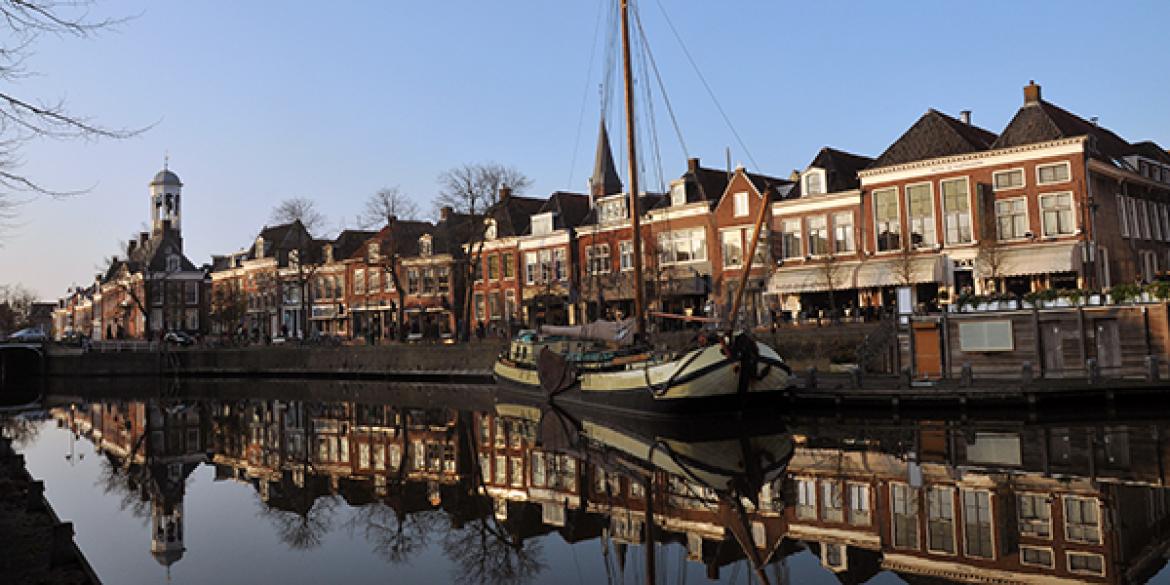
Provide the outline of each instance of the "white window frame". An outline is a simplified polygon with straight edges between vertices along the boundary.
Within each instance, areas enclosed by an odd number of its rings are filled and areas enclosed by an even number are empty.
[[[724,268],[743,268],[746,252],[743,234],[739,229],[726,229],[720,231],[720,250]],[[739,249],[739,262],[733,263],[728,261],[727,246],[729,239],[738,245]]]
[[[1097,576],[1104,577],[1107,573],[1103,555],[1095,553],[1080,551],[1066,551],[1066,567],[1069,572],[1075,574]],[[1098,572],[1076,569],[1072,567],[1072,556],[1095,557],[1101,559],[1101,564],[1102,570]]]
[[[874,229],[875,249],[877,254],[886,254],[897,253],[901,251],[905,244],[906,232],[906,226],[902,225],[901,217],[902,199],[902,194],[900,188],[895,186],[872,190],[871,195],[871,205],[872,209],[871,220]],[[883,194],[890,191],[893,192],[895,202],[897,207],[896,212],[896,218],[894,222],[898,229],[897,233],[899,242],[899,246],[895,248],[887,250],[881,250],[877,249],[880,245],[880,240],[879,221],[877,217],[877,207],[876,202],[878,194]]]
[[[1127,197],[1123,195],[1116,195],[1117,202],[1118,218],[1120,233],[1122,237],[1130,237],[1129,222],[1129,218]]]
[[[802,177],[803,183],[802,187],[803,195],[816,195],[829,193],[828,192],[826,181],[826,172],[822,169],[811,169]],[[820,189],[814,193],[809,187],[808,179],[815,176],[820,179]]]
[[[949,245],[962,245],[974,243],[974,217],[973,210],[974,204],[969,176],[954,178],[939,180],[939,201],[943,212],[942,216],[943,224],[943,242]],[[946,207],[946,200],[943,185],[947,183],[955,183],[964,181],[966,189],[968,206],[966,213],[968,220],[968,225],[969,239],[965,241],[950,241],[949,236],[949,219],[948,215],[950,212]]]
[[[938,244],[937,222],[938,216],[936,211],[934,187],[933,182],[920,182],[918,183],[908,184],[903,187],[903,196],[906,200],[907,218],[907,228],[904,235],[909,239],[905,243],[909,243],[913,248],[914,219],[911,215],[911,208],[909,199],[911,188],[925,186],[928,191],[928,198],[930,205],[930,217],[929,234],[924,230],[924,242],[921,246],[917,246],[916,249],[927,249],[932,248]],[[925,241],[928,234],[931,239],[928,243]]]
[[[671,199],[671,205],[676,207],[684,205],[687,203],[686,196],[686,183],[683,181],[678,181],[671,185],[670,191]]]
[[[927,552],[934,555],[957,556],[960,548],[958,536],[958,529],[959,519],[957,507],[955,503],[955,497],[958,491],[954,486],[946,485],[929,485],[923,487],[926,529],[925,534]],[[950,510],[951,538],[952,552],[939,548],[934,548],[931,537],[930,520],[930,495],[932,491],[938,491],[945,492],[949,498],[948,502]]]
[[[1056,238],[1074,235],[1078,232],[1079,224],[1076,212],[1077,208],[1075,196],[1071,191],[1060,191],[1062,192],[1041,193],[1038,198],[1038,204],[1041,222],[1040,228],[1042,237],[1047,238]],[[1045,208],[1044,204],[1045,200],[1061,197],[1068,195],[1069,207],[1069,212],[1071,220],[1070,232],[1062,233],[1047,234],[1045,222]],[[1146,221],[1146,229],[1149,229],[1148,223],[1149,219],[1147,210],[1145,217]]]
[[[963,525],[963,556],[971,558],[995,561],[998,557],[997,550],[998,543],[995,510],[996,499],[994,493],[986,489],[971,489],[963,488],[958,491],[960,505],[962,509]],[[977,494],[986,494],[988,506],[987,512],[989,523],[988,531],[990,538],[990,556],[973,555],[970,551],[971,542],[967,537],[967,509],[965,499],[966,493]]]
[[[633,270],[633,244],[632,240],[623,240],[619,242],[619,267],[620,271],[624,272]]]
[[[846,522],[853,526],[871,526],[873,522],[872,487],[870,484],[861,482],[846,482]],[[864,512],[868,518],[863,522],[855,521],[854,516],[855,512]],[[855,498],[856,492],[863,492],[863,497],[859,498]],[[858,502],[862,502],[862,507],[857,506]]]
[[[1149,240],[1151,239],[1151,231],[1149,223],[1148,204],[1145,199],[1137,199],[1136,202],[1137,216],[1138,224],[1140,228],[1140,235],[1142,239]]]
[[[817,258],[833,254],[834,252],[833,231],[827,214],[820,214],[812,216],[805,217],[805,247],[809,256]],[[819,219],[823,220],[823,224],[820,229],[823,238],[825,242],[825,249],[823,253],[815,253],[813,249],[811,238],[813,233],[812,220]]]
[[[1060,162],[1040,164],[1036,165],[1035,171],[1036,185],[1052,185],[1066,183],[1071,181],[1071,164],[1067,161],[1062,161]],[[1046,182],[1041,180],[1041,169],[1056,167],[1060,167],[1063,166],[1066,170],[1066,178],[1061,180],[1049,181]]]
[[[831,213],[831,224],[832,244],[831,248],[836,254],[851,253],[856,252],[856,242],[855,231],[856,217],[852,211],[840,211]],[[840,249],[838,244],[841,240],[838,237],[838,233],[839,225],[837,219],[842,216],[848,216],[849,220],[845,240],[848,244],[847,249]]]
[[[891,534],[891,545],[894,549],[903,550],[921,550],[925,536],[922,529],[923,509],[921,504],[922,488],[916,488],[904,482],[889,482],[888,491]],[[910,496],[909,506],[914,512],[913,534],[914,546],[898,546],[896,514],[894,493],[896,488],[907,490]]]
[[[819,496],[819,489],[818,482],[812,477],[793,478],[796,485],[797,494],[795,503],[796,507],[795,514],[798,520],[816,520],[819,516],[819,508],[818,504]],[[807,498],[811,493],[811,501],[802,502],[802,498]],[[811,512],[802,512],[802,509],[811,506]]]
[[[1030,210],[1027,197],[1012,197],[1014,198],[997,199],[994,203],[994,211],[996,222],[996,237],[998,241],[1005,242],[1027,240],[1026,234],[1031,231],[1030,214]],[[1003,238],[999,228],[999,220],[1000,216],[998,208],[999,203],[1004,202],[1015,202],[1017,201],[1023,201],[1024,205],[1024,211],[1025,229],[1024,234],[1017,237],[1007,238]]]
[[[1020,551],[1019,557],[1021,565],[1035,567],[1050,569],[1055,569],[1055,557],[1053,549],[1049,547],[1036,546],[1032,545],[1021,544],[1019,547]],[[1038,563],[1029,562],[1024,559],[1023,550],[1026,549],[1045,551],[1049,554],[1050,564],[1046,565]]]
[[[1155,241],[1162,241],[1164,238],[1162,229],[1161,214],[1160,210],[1161,204],[1155,202],[1151,202],[1148,204],[1149,212],[1152,216],[1151,223],[1151,228],[1152,236]]]
[[[611,250],[608,243],[598,243],[586,247],[586,266],[588,274],[610,274],[612,265]],[[606,258],[604,263],[597,261],[602,257]],[[600,250],[604,250],[604,254],[598,254]],[[594,267],[596,262],[597,268]]]
[[[1026,178],[1027,174],[1025,169],[1019,166],[1018,168],[1004,169],[992,172],[992,187],[993,191],[1006,191],[1022,189],[1027,187]],[[1010,173],[1019,173],[1021,180],[1021,184],[1017,186],[1007,187],[998,187],[997,176],[1005,174],[1009,174]]]
[[[1033,492],[1017,492],[1016,510],[1017,516],[1017,528],[1020,535],[1029,538],[1051,540],[1053,536],[1053,516],[1052,503],[1049,499],[1049,494]],[[1037,498],[1041,498],[1048,507],[1047,536],[1038,535],[1030,532],[1026,533],[1023,530],[1025,520],[1021,515],[1021,511],[1022,507],[1019,502],[1020,496]]]
[[[1064,536],[1065,541],[1074,543],[1095,545],[1104,543],[1104,539],[1102,523],[1102,510],[1100,499],[1093,497],[1080,496],[1075,494],[1066,494],[1061,496],[1061,512]],[[1075,500],[1090,501],[1095,503],[1097,520],[1096,525],[1098,539],[1095,541],[1091,541],[1075,539],[1070,536],[1066,502],[1068,500]]]
[[[748,195],[747,191],[735,192],[733,196],[734,212],[734,217],[748,217],[750,210]]]
[[[525,265],[524,263],[525,277],[525,284],[532,285],[536,283],[537,279],[537,273],[539,270],[539,256],[537,252],[524,252]]]
[[[803,240],[803,218],[795,217],[780,219],[780,227],[781,243],[782,247],[781,254],[782,259],[797,259],[804,257],[804,249],[805,243]],[[798,248],[795,253],[791,253],[788,247],[789,239],[787,235],[786,227],[790,222],[796,226],[795,237],[795,241],[798,242]]]
[[[1162,228],[1163,241],[1170,241],[1170,211],[1165,203],[1158,203],[1159,213],[1159,217]]]

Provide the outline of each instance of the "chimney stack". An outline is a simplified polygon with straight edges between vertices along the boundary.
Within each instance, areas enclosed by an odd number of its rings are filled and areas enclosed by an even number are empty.
[[[960,119],[963,124],[970,126],[971,124],[971,110],[964,110],[960,112]]]
[[[397,219],[395,214],[389,214],[387,217],[387,225],[389,226],[393,225],[396,221]]]
[[[447,221],[451,215],[454,211],[451,206],[443,206],[440,210],[440,221]]]
[[[700,160],[697,156],[692,158],[688,158],[688,172],[693,174],[697,173],[700,167]]]
[[[1041,100],[1041,86],[1036,84],[1033,79],[1029,83],[1024,89],[1025,105],[1030,104],[1039,103]]]
[[[510,197],[512,193],[512,189],[505,185],[499,188],[498,195],[498,201],[503,202],[507,201]]]
[[[140,232],[138,241],[139,247],[145,247],[146,242],[148,241],[150,236],[149,232]]]
[[[1090,118],[1090,120],[1091,124],[1095,127],[1099,126],[1099,117],[1095,116],[1094,116]]]
[[[137,240],[131,239],[128,243],[127,248],[127,252],[128,256],[132,256],[137,248],[137,244],[138,244]]]

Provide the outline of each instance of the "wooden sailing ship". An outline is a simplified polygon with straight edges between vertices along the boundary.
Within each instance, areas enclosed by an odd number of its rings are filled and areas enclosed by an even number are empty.
[[[629,175],[629,212],[632,225],[634,317],[622,322],[601,321],[578,327],[542,327],[540,331],[522,331],[496,361],[493,371],[499,383],[544,391],[560,400],[575,401],[637,411],[677,413],[749,408],[774,401],[790,383],[791,370],[771,347],[752,338],[747,331],[735,331],[735,321],[742,303],[748,271],[743,271],[726,331],[700,333],[690,348],[669,352],[653,351],[646,335],[642,237],[640,219],[634,95],[631,66],[629,0],[620,0],[622,52]],[[746,258],[754,258],[767,207],[761,204]]]

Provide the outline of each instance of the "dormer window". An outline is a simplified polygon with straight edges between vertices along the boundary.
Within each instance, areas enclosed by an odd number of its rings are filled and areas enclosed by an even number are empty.
[[[433,252],[433,243],[430,235],[425,235],[419,238],[419,254],[422,256],[431,256]]]
[[[554,214],[551,212],[540,214],[532,217],[532,226],[531,230],[533,235],[547,235],[552,233],[554,228]]]
[[[498,232],[497,225],[494,219],[486,219],[485,222],[485,239],[489,240],[493,240],[497,238]]]
[[[687,204],[686,191],[686,183],[681,181],[671,185],[671,206],[681,206]]]
[[[181,264],[180,257],[175,254],[171,254],[166,257],[166,270],[169,272],[176,272],[180,270]]]
[[[255,258],[263,258],[265,254],[265,241],[263,237],[257,237],[255,242],[254,253]]]
[[[608,223],[624,221],[628,218],[626,203],[624,197],[621,197],[599,203],[599,215],[601,223]]]
[[[288,263],[290,268],[294,269],[299,269],[299,250],[294,249],[289,251],[288,256]]]
[[[825,175],[823,170],[818,169],[814,169],[806,172],[804,176],[804,184],[803,188],[806,195],[815,195],[825,193]]]

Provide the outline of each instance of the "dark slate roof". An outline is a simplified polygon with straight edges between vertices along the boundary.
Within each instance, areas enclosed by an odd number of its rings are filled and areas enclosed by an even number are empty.
[[[1081,136],[1093,136],[1097,153],[1107,159],[1117,159],[1133,153],[1133,147],[1118,135],[1107,129],[1094,124],[1044,100],[1039,100],[1022,106],[992,146],[994,148],[1005,148]]]
[[[793,182],[789,180],[770,176],[752,173],[746,173],[747,177],[757,191],[763,194],[770,200],[777,200],[781,198],[789,192]]]
[[[1170,154],[1155,143],[1151,141],[1143,141],[1132,145],[1133,149],[1133,153],[1166,164],[1170,164]]]
[[[934,158],[985,150],[989,149],[996,140],[996,135],[984,129],[963,122],[931,108],[909,129],[883,152],[868,168],[878,168]]]
[[[182,184],[178,176],[174,173],[167,169],[163,169],[155,175],[150,184],[151,185],[182,186]]]
[[[296,249],[305,254],[307,250],[318,248],[317,241],[312,238],[308,231],[298,219],[290,223],[273,226],[265,226],[258,235],[264,239],[265,247],[265,257],[277,257],[278,265],[283,266],[287,263],[287,255],[289,251]],[[249,250],[247,259],[256,259],[254,241],[245,248]]]
[[[826,170],[826,190],[830,193],[846,191],[859,188],[860,182],[857,173],[875,162],[872,158],[831,148],[824,147],[808,167],[813,168],[818,168]]]
[[[422,235],[434,233],[435,227],[431,222],[411,220],[397,220],[389,223],[368,240],[378,242],[382,254],[388,255],[396,254],[400,257],[418,256],[418,240]],[[349,257],[354,259],[363,258],[365,254],[365,249],[356,249]]]
[[[493,205],[486,215],[496,221],[498,237],[508,237],[528,234],[532,216],[540,211],[548,201],[542,199],[518,196],[509,196]]]
[[[574,228],[579,226],[590,211],[589,196],[581,194],[561,191],[557,191],[552,194],[538,213],[544,213],[551,212],[555,213],[555,229]]]
[[[334,250],[334,258],[339,259],[348,258],[356,252],[360,252],[365,242],[378,233],[377,231],[359,230],[343,230],[333,242]]]
[[[459,257],[462,253],[462,246],[472,240],[472,236],[477,229],[482,229],[483,215],[474,215],[456,212],[449,212],[446,219],[439,219],[432,232],[433,237],[432,253],[437,254],[451,254]]]

